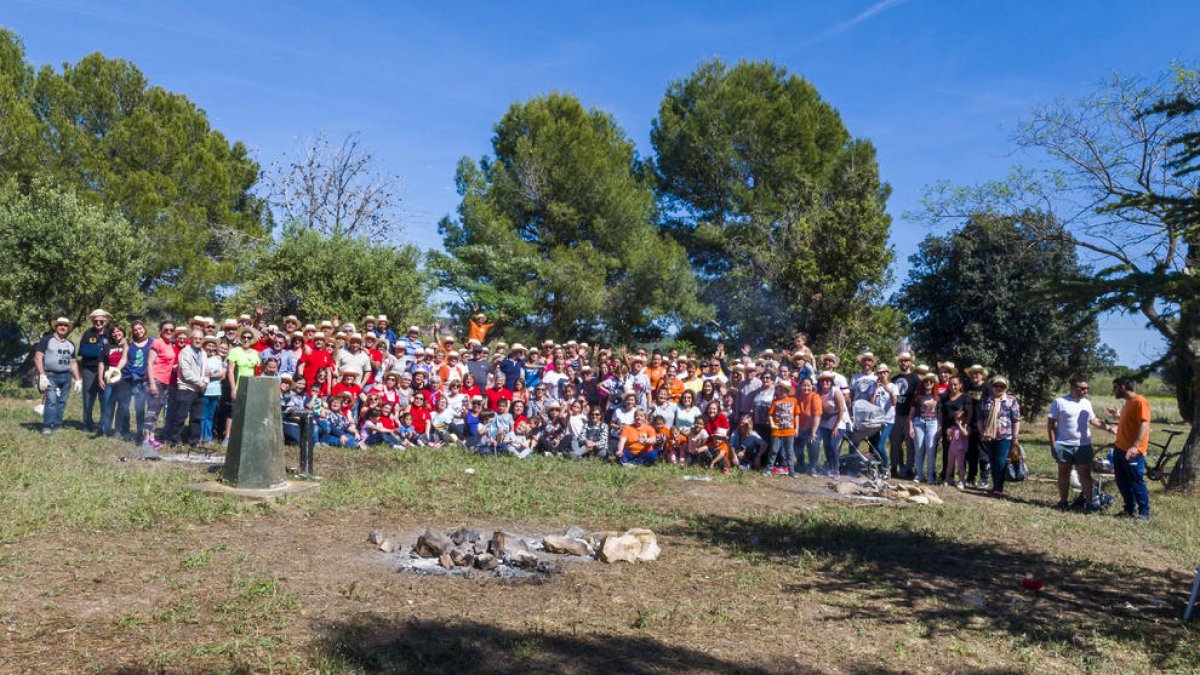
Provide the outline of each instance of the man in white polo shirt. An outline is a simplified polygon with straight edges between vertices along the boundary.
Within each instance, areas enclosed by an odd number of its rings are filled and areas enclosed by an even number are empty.
[[[1069,394],[1055,399],[1049,408],[1047,429],[1053,455],[1058,465],[1057,480],[1060,500],[1055,509],[1066,510],[1073,506],[1068,503],[1071,468],[1075,468],[1079,476],[1082,492],[1074,505],[1089,510],[1094,509],[1091,470],[1093,454],[1089,425],[1098,428],[1105,428],[1102,422],[1096,418],[1091,403],[1088,399],[1089,385],[1087,379],[1080,374],[1071,379]]]

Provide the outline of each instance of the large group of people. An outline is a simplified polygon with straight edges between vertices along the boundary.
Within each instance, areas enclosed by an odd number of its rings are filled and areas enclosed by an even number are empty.
[[[802,333],[786,349],[728,354],[721,344],[709,358],[676,350],[622,350],[570,340],[529,346],[487,340],[492,325],[481,312],[470,319],[463,342],[436,322],[428,332],[416,324],[398,332],[385,315],[367,316],[359,324],[333,319],[307,325],[294,315],[269,325],[259,311],[219,322],[197,315],[183,325],[162,321],[155,337],[141,320],[118,326],[106,310],[93,311],[76,347],[70,339],[72,321],[60,317],[36,348],[35,363],[44,396],[43,433],[51,434],[62,425],[66,396],[71,389],[81,392],[84,430],[160,448],[164,444],[212,444],[227,442],[242,377],[278,377],[285,438],[296,442],[306,433],[319,444],[348,447],[435,448],[451,445],[482,453],[525,457],[537,453],[579,459],[590,457],[635,466],[659,462],[794,476],[801,473],[838,476],[843,469],[843,442],[862,443],[885,476],[1003,493],[1008,460],[1023,423],[1021,408],[1006,379],[977,364],[961,370],[948,360],[928,368],[904,350],[894,355],[895,369],[869,351],[860,353],[847,377],[837,353],[814,355]],[[1071,392],[1051,405],[1049,432],[1056,459],[1068,468],[1091,464],[1090,425],[1117,431],[1096,419],[1086,399],[1086,379],[1075,378]],[[1146,425],[1117,438],[1128,452],[1116,475],[1123,492],[1149,517],[1135,455],[1145,455],[1150,410],[1126,380],[1118,395],[1131,397],[1121,416]]]

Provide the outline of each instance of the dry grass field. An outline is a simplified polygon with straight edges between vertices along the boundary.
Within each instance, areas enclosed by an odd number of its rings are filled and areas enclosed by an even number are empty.
[[[1200,561],[1200,511],[1194,498],[1169,495],[1152,485],[1153,523],[1143,525],[1105,515],[1056,512],[1048,451],[1035,435],[1025,441],[1034,474],[1002,500],[941,487],[942,507],[875,505],[834,495],[823,479],[716,475],[711,482],[681,480],[690,472],[664,467],[630,470],[610,465],[535,457],[523,461],[479,458],[460,451],[318,450],[322,493],[263,505],[197,495],[183,488],[207,476],[202,466],[116,461],[124,446],[70,429],[47,439],[35,433],[31,400],[11,395],[0,404],[0,672],[219,672],[715,672],[1195,672],[1200,669],[1200,634],[1180,621],[1193,570]],[[427,525],[551,533],[575,524],[595,530],[650,527],[664,549],[658,562],[637,564],[567,563],[538,582],[402,575],[366,539],[374,527],[416,534]],[[1041,593],[1021,588],[1026,575],[1046,581]]]

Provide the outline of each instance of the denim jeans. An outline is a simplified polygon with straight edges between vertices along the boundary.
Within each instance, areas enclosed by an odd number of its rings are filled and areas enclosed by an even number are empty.
[[[72,387],[72,374],[68,372],[55,373],[47,372],[46,375],[50,382],[50,386],[46,391],[46,396],[43,413],[43,430],[56,430],[61,428],[65,411],[67,397]]]
[[[795,436],[773,436],[771,439],[771,448],[765,468],[769,470],[774,467],[778,456],[782,449],[784,465],[790,472],[795,470],[796,460],[794,449],[795,441]]]
[[[134,381],[124,378],[116,384],[114,394],[116,407],[115,420],[115,433],[119,434],[124,441],[133,439],[130,429],[130,406],[132,402],[136,421],[136,433],[140,436],[145,425],[146,405],[148,394],[148,386],[145,380]]]
[[[937,445],[939,440],[938,427],[938,420],[934,418],[925,419],[918,417],[911,422],[914,430],[915,460],[915,466],[919,481],[932,482],[936,480]]]
[[[220,400],[220,394],[215,395],[205,395],[203,398],[203,415],[200,426],[200,438],[201,442],[211,442],[213,439],[213,426],[216,410]]]
[[[990,441],[981,441],[982,449],[990,461],[993,486],[994,491],[1002,491],[1005,478],[1009,452],[1012,444],[1012,439],[998,439]]]
[[[626,453],[618,456],[618,461],[622,464],[644,465],[648,466],[654,464],[657,459],[659,454],[658,450],[648,450],[639,455],[634,457]]]
[[[1139,454],[1132,460],[1126,459],[1125,450],[1115,448],[1113,454],[1114,471],[1118,489],[1123,499],[1124,513],[1134,515],[1136,505],[1136,515],[1147,517],[1150,515],[1149,494],[1144,478],[1145,474],[1145,457]]]
[[[811,473],[815,473],[818,467],[818,463],[821,444],[821,436],[819,432],[815,438],[810,438],[809,429],[804,429],[797,437],[796,442],[798,446],[796,452],[799,464],[799,470]]]
[[[114,417],[116,405],[116,385],[111,384],[107,384],[101,395],[100,430],[103,435],[109,437],[114,436]]]
[[[841,433],[835,438],[833,434],[839,429],[832,429],[822,426],[819,433],[821,444],[823,445],[827,466],[828,474],[832,476],[840,476],[840,465],[839,448],[841,440]]]
[[[876,438],[874,444],[876,453],[879,455],[881,470],[888,470],[889,466],[889,458],[888,447],[894,424],[886,424]]]

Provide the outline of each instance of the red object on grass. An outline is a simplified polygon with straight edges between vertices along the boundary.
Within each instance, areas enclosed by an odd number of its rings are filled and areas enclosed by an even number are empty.
[[[1023,588],[1034,591],[1040,591],[1045,587],[1045,583],[1043,580],[1030,577],[1026,577],[1022,581]]]

